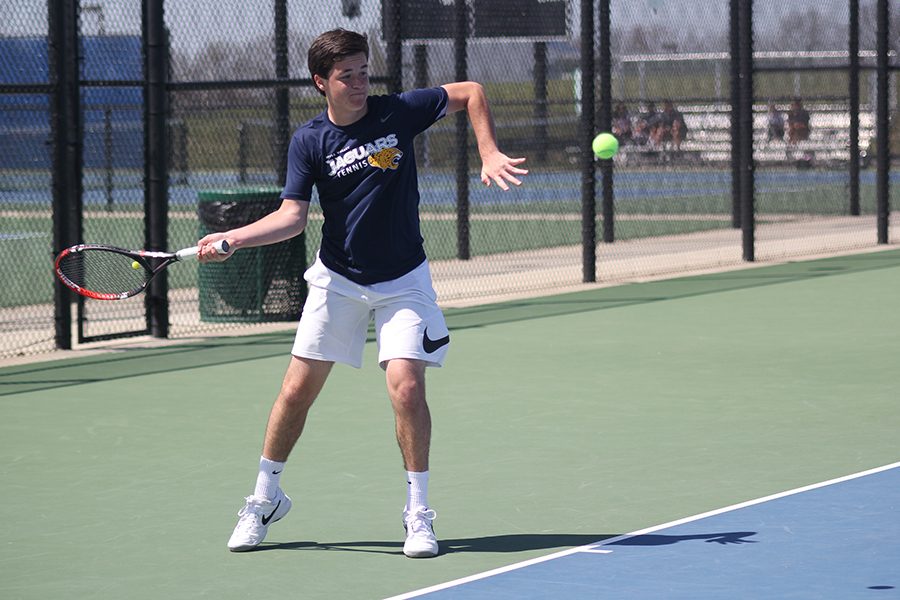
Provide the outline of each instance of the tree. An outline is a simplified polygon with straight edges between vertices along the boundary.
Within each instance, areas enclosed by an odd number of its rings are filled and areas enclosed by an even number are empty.
[[[876,49],[877,23],[876,3],[874,0],[867,3],[860,2],[859,25],[859,38],[860,50],[874,51]],[[896,27],[900,24],[900,19],[897,14],[897,10],[892,10],[889,16],[890,21],[889,26],[889,32],[894,35],[888,35],[888,43],[889,51],[900,52],[900,36],[898,36]]]
[[[846,20],[821,12],[818,8],[809,7],[804,10],[792,11],[780,20],[775,39],[771,40],[774,49],[783,50],[808,51],[845,50],[847,46],[847,29]]]
[[[360,6],[361,4],[361,0],[341,0],[342,13],[344,17],[353,18],[360,16],[361,12]]]
[[[613,52],[617,54],[645,54],[678,51],[680,44],[676,32],[667,26],[652,24],[654,25],[635,25],[628,29],[617,31],[615,35],[611,36],[613,41]]]

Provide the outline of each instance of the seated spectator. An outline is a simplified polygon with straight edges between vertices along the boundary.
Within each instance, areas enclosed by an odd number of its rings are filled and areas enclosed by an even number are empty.
[[[625,104],[620,102],[615,105],[612,116],[612,132],[616,137],[621,145],[631,142],[633,133],[631,119],[630,115]]]
[[[787,116],[788,128],[788,141],[792,144],[797,144],[798,142],[808,140],[810,136],[810,117],[809,113],[803,106],[800,98],[794,98]]]
[[[779,111],[774,103],[770,103],[768,108],[767,119],[767,141],[770,142],[773,140],[783,141],[785,132],[785,126],[784,115]]]
[[[655,144],[660,147],[669,142],[672,144],[674,151],[678,152],[682,143],[686,137],[688,130],[683,114],[675,108],[671,100],[665,100],[663,106],[663,110],[658,119],[658,125],[655,130]]]
[[[640,145],[645,145],[653,139],[655,130],[657,128],[659,120],[659,114],[656,110],[654,102],[648,102],[646,112],[640,114],[636,121],[633,133],[633,138],[634,142]]]

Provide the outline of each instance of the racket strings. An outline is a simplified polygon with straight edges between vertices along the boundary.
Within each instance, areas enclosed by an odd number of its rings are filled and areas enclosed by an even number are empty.
[[[116,294],[128,292],[143,287],[151,275],[143,265],[138,269],[134,269],[132,264],[134,259],[128,256],[115,252],[100,250],[85,250],[81,252],[70,253],[60,261],[59,268],[62,275],[81,288],[95,292],[107,294]]]

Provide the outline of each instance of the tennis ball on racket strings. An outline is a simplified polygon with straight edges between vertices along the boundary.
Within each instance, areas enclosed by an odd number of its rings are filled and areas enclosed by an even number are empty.
[[[133,261],[131,264],[132,269],[137,270],[138,270],[141,268],[141,264],[137,261]]]
[[[595,155],[596,156],[601,159],[610,159],[617,153],[619,146],[618,140],[613,134],[603,132],[596,136],[592,143],[592,148]]]

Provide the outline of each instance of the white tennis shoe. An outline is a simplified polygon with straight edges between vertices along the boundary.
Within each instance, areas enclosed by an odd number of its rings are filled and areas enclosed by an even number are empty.
[[[403,518],[406,535],[403,551],[406,556],[412,558],[427,558],[436,556],[440,550],[434,532],[432,523],[436,516],[436,512],[424,506],[420,506],[413,511],[404,511]]]
[[[270,525],[284,517],[288,512],[292,505],[291,499],[278,488],[273,499],[256,496],[247,496],[245,506],[238,512],[239,520],[228,543],[229,550],[233,552],[239,552],[251,550],[258,546],[265,538]]]

